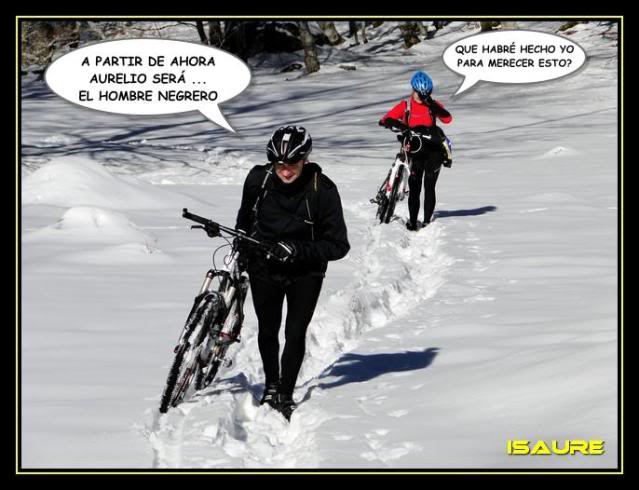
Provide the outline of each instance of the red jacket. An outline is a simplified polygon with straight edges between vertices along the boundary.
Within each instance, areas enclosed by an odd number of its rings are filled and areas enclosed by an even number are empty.
[[[422,125],[430,127],[434,125],[434,121],[432,119],[427,105],[421,103],[411,99],[410,119],[408,122],[409,127],[414,127]],[[387,113],[381,120],[382,124],[388,118],[398,120],[405,123],[405,115],[407,107],[407,100],[402,100]],[[446,124],[450,123],[453,120],[451,114],[443,118],[439,113],[436,117]],[[444,110],[444,106],[439,101],[435,100],[433,101]]]

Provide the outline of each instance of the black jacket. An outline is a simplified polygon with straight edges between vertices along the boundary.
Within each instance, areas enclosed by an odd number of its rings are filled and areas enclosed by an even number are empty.
[[[339,193],[334,183],[322,173],[321,168],[315,163],[305,163],[301,176],[290,184],[283,183],[273,171],[266,184],[267,191],[259,205],[256,220],[253,208],[262,191],[262,184],[270,165],[257,165],[250,171],[245,180],[241,204],[237,217],[236,228],[243,230],[258,239],[271,242],[286,241],[294,245],[298,254],[293,263],[284,265],[273,261],[266,261],[261,253],[254,250],[248,253],[248,273],[265,273],[269,275],[297,276],[312,273],[323,275],[327,268],[327,262],[343,258],[350,250]],[[317,182],[317,192],[312,188]],[[317,172],[317,181],[313,179]]]

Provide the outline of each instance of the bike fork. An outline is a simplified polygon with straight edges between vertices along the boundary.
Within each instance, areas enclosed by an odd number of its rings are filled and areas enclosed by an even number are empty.
[[[215,273],[211,268],[207,273],[199,293],[200,294],[205,293],[203,292],[208,291],[212,281],[216,274]]]

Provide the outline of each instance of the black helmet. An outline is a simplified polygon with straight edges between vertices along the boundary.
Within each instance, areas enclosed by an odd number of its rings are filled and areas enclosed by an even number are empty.
[[[281,127],[274,132],[269,141],[266,148],[268,160],[274,163],[294,163],[308,156],[312,149],[312,138],[305,128],[300,126],[288,126],[286,127]]]

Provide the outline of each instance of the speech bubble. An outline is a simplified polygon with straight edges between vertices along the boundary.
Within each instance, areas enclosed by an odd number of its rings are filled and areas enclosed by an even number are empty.
[[[220,110],[219,104],[238,95],[248,86],[251,77],[250,70],[244,62],[228,52],[212,47],[183,41],[152,39],[127,39],[104,42],[81,48],[62,56],[50,65],[45,74],[46,83],[58,95],[76,104],[93,109],[113,113],[141,115],[171,114],[197,110],[214,122],[230,131],[235,132]]]
[[[534,83],[562,77],[574,72],[585,62],[586,54],[579,45],[563,37],[543,32],[519,30],[485,32],[467,37],[449,46],[443,54],[443,61],[451,70],[466,77],[455,94],[456,95],[467,90],[481,80],[502,83]]]

